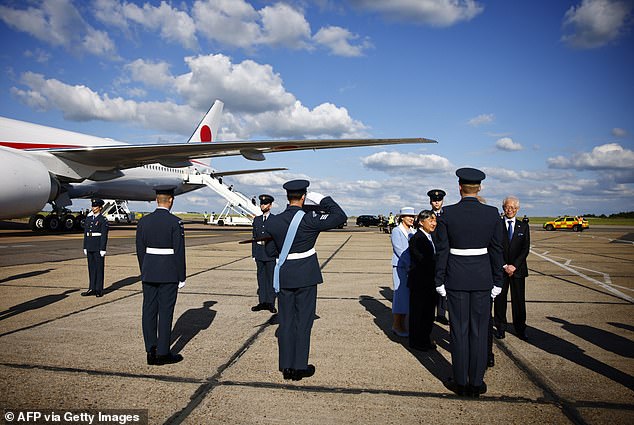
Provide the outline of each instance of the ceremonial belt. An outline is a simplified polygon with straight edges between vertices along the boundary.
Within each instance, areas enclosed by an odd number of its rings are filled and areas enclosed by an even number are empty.
[[[280,289],[279,276],[280,270],[287,258],[292,244],[295,238],[298,227],[305,213],[304,211],[300,209],[295,213],[287,231],[281,252],[276,262],[274,270],[273,283],[274,291],[278,294]]]
[[[85,235],[90,236],[100,236],[103,235],[99,232],[89,232]]]
[[[311,248],[310,250],[304,252],[298,253],[292,253],[288,254],[287,259],[289,260],[293,260],[305,258],[312,256],[312,255],[316,254],[315,248]]]
[[[174,249],[170,248],[155,248],[147,247],[146,249],[146,253],[148,254],[163,255],[173,255],[174,253]]]
[[[450,254],[460,256],[475,256],[484,255],[488,253],[488,252],[487,248],[464,249],[451,248],[450,249]]]

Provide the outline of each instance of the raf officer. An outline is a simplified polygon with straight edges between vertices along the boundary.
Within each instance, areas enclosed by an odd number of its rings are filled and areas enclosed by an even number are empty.
[[[491,307],[491,299],[500,293],[502,286],[502,225],[497,208],[480,203],[477,196],[485,175],[482,171],[471,168],[462,168],[455,171],[458,177],[461,200],[456,204],[445,207],[437,228],[437,257],[435,282],[437,291],[441,296],[447,296],[449,313],[452,358],[453,381],[448,387],[458,394],[476,397],[486,392],[487,388],[483,380],[487,364],[488,350],[487,340]]]
[[[172,322],[178,287],[184,285],[186,276],[184,229],[182,221],[170,212],[174,199],[174,186],[159,186],[155,188],[157,207],[155,211],[142,218],[137,225],[136,240],[137,256],[141,273],[143,293],[142,326],[148,365],[159,365],[177,363],[184,358],[179,354],[171,354],[170,347]]]
[[[430,199],[430,203],[432,212],[439,218],[443,212],[442,208],[446,192],[440,189],[433,189],[427,192]],[[447,298],[444,296],[438,296],[438,299],[436,307],[436,321],[445,325],[448,325],[449,323],[446,317],[447,303]]]
[[[92,211],[85,219],[84,234],[84,253],[87,257],[89,276],[89,289],[81,294],[83,296],[89,296],[93,295],[100,298],[103,294],[104,274],[106,249],[107,243],[109,226],[107,220],[101,213],[104,201],[100,199],[93,199],[91,203]]]
[[[347,216],[337,203],[330,197],[314,192],[307,193],[308,180],[294,180],[283,184],[289,203],[285,211],[266,220],[266,234],[272,237],[272,241],[266,244],[266,249],[272,254],[278,256],[274,277],[274,284],[278,297],[279,321],[278,339],[279,353],[279,369],[283,374],[284,379],[300,380],[313,375],[316,368],[308,363],[311,331],[315,315],[317,291],[317,285],[323,281],[317,256],[314,247],[320,232],[337,227],[346,222]],[[303,208],[306,201],[318,206],[319,211],[304,212]]]
[[[258,294],[259,303],[251,308],[252,311],[268,310],[272,313],[276,313],[275,302],[275,294],[273,286],[273,277],[275,265],[275,257],[268,255],[265,248],[265,241],[261,240],[264,236],[265,230],[265,224],[272,215],[270,212],[274,199],[271,195],[263,194],[259,196],[262,215],[255,217],[253,221],[253,231],[252,256],[256,263],[257,270]]]

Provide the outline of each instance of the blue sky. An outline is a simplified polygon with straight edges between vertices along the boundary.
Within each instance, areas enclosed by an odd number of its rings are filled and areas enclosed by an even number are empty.
[[[225,178],[247,197],[267,192],[279,199],[275,211],[284,208],[282,182],[295,178],[308,178],[313,189],[333,196],[350,215],[387,213],[408,205],[420,209],[430,206],[426,191],[437,187],[447,191],[446,205],[459,200],[455,170],[466,165],[486,171],[481,196],[497,207],[509,193],[520,197],[522,215],[548,215],[634,211],[634,2],[627,0],[522,1],[426,0],[348,0],[246,1],[242,0],[147,2],[112,0],[73,1],[69,0],[16,1],[2,0],[0,6],[1,67],[0,115],[134,143],[184,142],[215,98],[225,101],[221,140],[320,137],[424,137],[438,140],[438,144],[393,146],[272,154],[262,163],[235,157],[214,159],[212,166],[219,170],[286,166],[289,171]],[[207,188],[176,198],[175,211],[219,211],[225,202]],[[139,210],[152,208],[141,203],[132,206]]]

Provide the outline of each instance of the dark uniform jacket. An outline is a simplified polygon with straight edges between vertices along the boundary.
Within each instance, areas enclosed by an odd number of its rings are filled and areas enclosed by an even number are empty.
[[[144,217],[137,223],[136,242],[137,255],[141,272],[141,280],[145,282],[160,283],[173,283],[184,282],[186,278],[184,227],[181,220],[164,208],[157,208],[154,212]],[[172,249],[174,253],[166,255],[153,254],[147,253],[148,248]]]
[[[294,240],[289,253],[302,253],[314,248],[318,236],[321,231],[335,228],[346,222],[347,216],[337,203],[330,197],[324,197],[320,203],[320,209],[326,213],[307,212],[303,217],[300,223]],[[299,259],[286,259],[280,270],[280,288],[297,288],[315,285],[323,281],[316,253],[315,254],[308,257]],[[269,255],[278,256],[282,249],[285,237],[293,217],[300,208],[296,206],[288,206],[284,212],[269,218],[266,222],[266,234],[274,239],[265,246]]]
[[[516,218],[515,223],[513,237],[509,243],[506,225],[506,218],[502,218],[502,229],[503,251],[504,264],[513,265],[516,269],[513,276],[521,278],[528,276],[528,270],[526,261],[530,248],[530,235],[528,222]]]
[[[252,257],[260,261],[274,261],[275,257],[271,256],[266,252],[264,240],[259,242],[252,242]],[[265,225],[272,216],[274,215],[270,213],[266,221],[263,220],[264,215],[256,216],[253,221],[253,239],[261,238],[265,237]]]
[[[497,208],[480,203],[476,197],[465,197],[456,204],[444,207],[436,231],[436,245],[437,257],[435,284],[439,286],[444,284],[447,290],[477,291],[491,290],[493,285],[502,287],[503,275],[502,237],[503,233],[502,224]],[[472,249],[487,248],[488,253],[484,255],[465,256],[450,254],[450,248],[459,249]]]
[[[84,231],[84,242],[83,247],[89,252],[106,251],[109,226],[107,219],[101,214],[97,215],[90,215],[86,217]],[[92,236],[95,234],[101,234],[99,235]]]
[[[424,289],[435,289],[435,270],[436,258],[432,244],[424,233],[420,229],[409,239],[409,250],[411,261],[408,277],[408,287],[414,291]]]

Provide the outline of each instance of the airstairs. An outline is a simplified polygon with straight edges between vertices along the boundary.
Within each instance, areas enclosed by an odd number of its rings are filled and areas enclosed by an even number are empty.
[[[258,205],[253,203],[250,198],[221,182],[221,180],[208,174],[200,173],[201,174],[193,173],[186,176],[186,182],[192,184],[204,184],[218,194],[227,200],[227,204],[223,210],[223,212],[215,217],[210,217],[209,222],[215,224],[229,224],[251,224],[254,217],[262,214]],[[232,220],[230,215],[231,211],[241,218]]]

